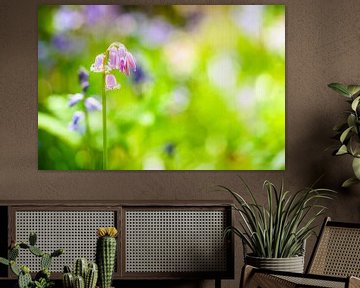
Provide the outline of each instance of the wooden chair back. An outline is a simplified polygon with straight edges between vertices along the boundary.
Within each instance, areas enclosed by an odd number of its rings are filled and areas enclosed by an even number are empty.
[[[360,223],[351,223],[333,222],[330,218],[326,218],[323,225],[312,256],[307,269],[307,273],[320,275],[337,276],[345,277],[352,276],[360,277]]]

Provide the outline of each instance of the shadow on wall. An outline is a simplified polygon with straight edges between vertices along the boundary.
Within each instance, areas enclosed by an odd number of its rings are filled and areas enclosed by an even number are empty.
[[[301,137],[302,141],[295,144],[290,147],[291,153],[287,159],[295,157],[297,161],[292,160],[291,163],[296,163],[290,173],[296,173],[296,175],[287,175],[285,179],[293,179],[297,185],[293,188],[294,192],[303,186],[310,185],[317,181],[315,186],[318,187],[332,189],[338,192],[334,199],[323,202],[328,209],[325,213],[324,217],[329,215],[334,221],[355,222],[359,222],[360,216],[360,191],[360,185],[355,185],[349,188],[342,188],[341,183],[353,175],[350,157],[344,156],[333,156],[332,153],[336,148],[338,144],[337,140],[331,138],[334,134],[332,128],[342,120],[344,110],[342,106],[333,106],[336,104],[319,111],[312,111],[312,113],[307,113],[307,118],[306,123],[302,123],[306,129],[301,130]],[[315,244],[316,237],[312,237],[307,241],[305,265],[307,265]],[[322,222],[320,220],[317,223],[319,232]],[[337,115],[332,114],[337,112]]]

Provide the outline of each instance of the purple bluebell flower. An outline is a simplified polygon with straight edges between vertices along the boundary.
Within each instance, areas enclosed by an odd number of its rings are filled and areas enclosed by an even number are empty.
[[[135,72],[136,70],[136,65],[135,60],[133,56],[130,52],[127,51],[126,56],[126,61],[128,65],[127,66]]]
[[[84,95],[81,93],[78,93],[70,95],[70,99],[68,103],[69,107],[71,107],[75,105],[79,102],[84,98]]]
[[[109,47],[106,52],[101,54],[97,55],[93,64],[91,65],[90,70],[94,72],[106,72],[105,81],[105,90],[120,89],[120,84],[118,84],[115,76],[109,72],[113,70],[117,69],[128,76],[130,75],[130,70],[136,71],[136,63],[134,58],[132,54],[128,51],[124,45],[118,42],[113,42]],[[106,59],[108,63],[104,63]]]
[[[130,69],[131,69],[136,72],[136,65],[135,60],[132,54],[128,51],[127,50],[123,44],[119,44],[119,46],[117,49],[114,45],[109,48],[109,54],[108,67],[110,71],[114,69],[118,69],[120,72],[125,73],[128,77],[130,74]]]
[[[86,108],[89,112],[98,111],[102,110],[102,106],[101,104],[96,98],[92,97],[87,97],[85,101],[85,106]]]
[[[130,74],[130,69],[133,69],[131,70],[136,71],[136,65],[135,60],[131,53],[127,51],[125,51],[125,56],[121,56],[123,55],[123,53],[119,48],[119,63],[117,67],[118,68],[120,72],[125,73],[128,77]]]
[[[81,86],[83,91],[84,91],[85,93],[89,86],[89,80],[88,82],[89,77],[89,73],[88,72],[85,68],[81,67],[79,70],[78,74],[79,80]]]
[[[63,34],[55,34],[51,40],[53,46],[58,50],[63,52],[67,52],[73,50],[73,44],[69,37]]]
[[[172,25],[168,23],[168,22],[161,18],[156,18],[146,23],[143,24],[140,30],[141,38],[147,45],[152,46],[159,46],[165,44],[168,40],[172,34],[174,29],[173,29]]]
[[[147,76],[145,72],[144,71],[141,66],[137,66],[136,72],[135,70],[132,77],[133,82],[137,84],[139,84],[145,82],[147,80]]]
[[[52,37],[51,42],[53,47],[58,51],[55,51],[64,54],[70,53],[74,54],[78,54],[83,52],[85,48],[85,43],[84,39],[75,36],[71,36],[68,34],[64,34],[59,33],[61,34],[56,34]]]
[[[91,65],[90,70],[90,71],[95,72],[104,72],[104,62],[105,54],[102,53],[102,54],[97,55],[95,59],[95,62]]]
[[[122,44],[120,44],[118,49],[119,57],[121,58],[125,58],[126,54],[126,50],[127,51],[125,46]]]
[[[73,115],[73,117],[71,123],[69,125],[69,129],[73,131],[82,132],[83,130],[82,126],[80,124],[81,120],[83,120],[85,116],[83,111],[76,111]]]
[[[93,25],[97,24],[102,21],[110,22],[114,20],[117,16],[117,14],[118,6],[114,5],[86,5],[84,11],[84,15],[85,13],[86,20],[89,25]]]
[[[135,60],[133,56],[126,48],[123,44],[115,42],[116,43],[111,44],[107,51],[107,61],[106,66],[104,62],[106,56],[105,53],[100,54],[96,56],[94,63],[91,65],[90,70],[93,72],[110,72],[115,69],[117,69],[121,72],[126,74],[128,77],[130,74],[130,70],[136,71],[136,64]]]
[[[120,84],[117,83],[116,77],[112,74],[106,74],[105,78],[106,90],[120,89],[118,88],[120,88]]]
[[[53,22],[54,28],[58,31],[62,31],[75,30],[81,27],[82,26],[84,21],[83,16],[81,12],[71,8],[71,6],[61,6],[59,10],[54,14]]]
[[[115,69],[117,68],[119,64],[120,58],[118,51],[119,50],[115,47],[111,47],[109,50],[109,60],[108,65],[110,69]]]

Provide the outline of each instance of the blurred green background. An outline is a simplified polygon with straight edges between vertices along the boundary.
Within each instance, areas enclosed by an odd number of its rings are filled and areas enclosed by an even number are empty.
[[[115,74],[122,89],[111,91],[107,94],[108,123],[109,169],[118,170],[276,170],[285,168],[285,9],[283,5],[148,6],[74,5],[68,6],[40,5],[38,14],[38,168],[47,170],[102,169],[102,130],[101,111],[89,113],[89,129],[80,133],[68,128],[74,112],[82,108],[68,106],[69,95],[81,92],[78,76],[79,67],[89,69],[96,56],[105,51],[111,43],[117,41],[123,43],[136,59],[139,69],[129,77],[119,73]],[[86,95],[94,97],[101,101],[101,73],[90,73],[90,86]]]

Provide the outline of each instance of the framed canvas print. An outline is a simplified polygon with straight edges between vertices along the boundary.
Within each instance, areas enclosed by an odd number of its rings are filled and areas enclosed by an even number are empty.
[[[38,169],[43,170],[280,170],[285,169],[285,5],[159,5],[155,6],[133,5],[116,6],[112,5],[38,5]]]

